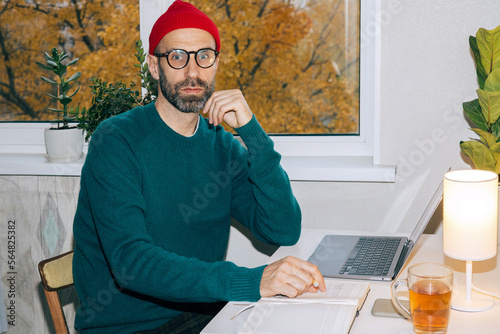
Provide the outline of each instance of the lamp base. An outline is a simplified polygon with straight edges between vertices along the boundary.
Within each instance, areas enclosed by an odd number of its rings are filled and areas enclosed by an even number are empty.
[[[471,299],[466,299],[464,294],[457,295],[456,293],[453,293],[452,299],[452,303],[451,308],[455,310],[467,312],[479,312],[489,310],[495,306],[495,300],[492,298],[479,293],[472,292]],[[460,292],[465,293],[465,290]]]

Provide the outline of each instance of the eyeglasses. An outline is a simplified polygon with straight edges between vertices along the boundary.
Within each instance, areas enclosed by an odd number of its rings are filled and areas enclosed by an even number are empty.
[[[155,53],[154,56],[159,57],[166,57],[168,63],[172,68],[177,69],[181,69],[185,67],[188,63],[190,58],[190,54],[194,54],[197,65],[202,68],[209,68],[214,64],[219,52],[215,50],[209,48],[205,48],[197,51],[187,51],[180,49],[175,49],[171,51],[163,53]]]

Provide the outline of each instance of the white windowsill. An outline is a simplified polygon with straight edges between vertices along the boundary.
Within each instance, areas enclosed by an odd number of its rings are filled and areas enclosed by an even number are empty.
[[[309,156],[305,157],[297,156],[283,156],[281,164],[287,173],[291,181],[330,181],[361,182],[395,182],[396,170],[396,166],[373,165],[373,157],[367,156]]]
[[[287,172],[291,181],[335,181],[358,182],[395,182],[395,176],[396,170],[395,166],[389,166],[373,165],[373,161],[372,157],[310,157],[288,156],[282,158],[282,166]],[[83,166],[85,155],[77,161],[70,163],[55,163],[47,161],[45,154],[39,153],[0,153],[0,175],[38,175],[61,176],[80,176],[82,166]]]
[[[46,154],[42,153],[0,153],[0,175],[30,175],[67,176],[80,176],[82,167],[85,159],[85,155],[76,161],[69,163],[61,163],[49,162],[46,158]]]

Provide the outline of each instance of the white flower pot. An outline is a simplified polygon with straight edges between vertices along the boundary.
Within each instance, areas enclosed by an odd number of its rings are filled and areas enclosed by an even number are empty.
[[[80,158],[83,154],[83,149],[84,137],[83,130],[75,127],[76,128],[63,129],[49,128],[45,129],[44,135],[47,154],[47,159],[52,162],[71,162]]]

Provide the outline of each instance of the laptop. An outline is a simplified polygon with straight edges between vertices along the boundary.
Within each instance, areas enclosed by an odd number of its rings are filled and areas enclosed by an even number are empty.
[[[441,201],[443,194],[443,182],[441,182],[430,201],[415,228],[409,237],[378,236],[336,235],[326,235],[309,258],[308,261],[317,265],[324,277],[347,278],[373,280],[392,280],[396,277],[427,225]]]

